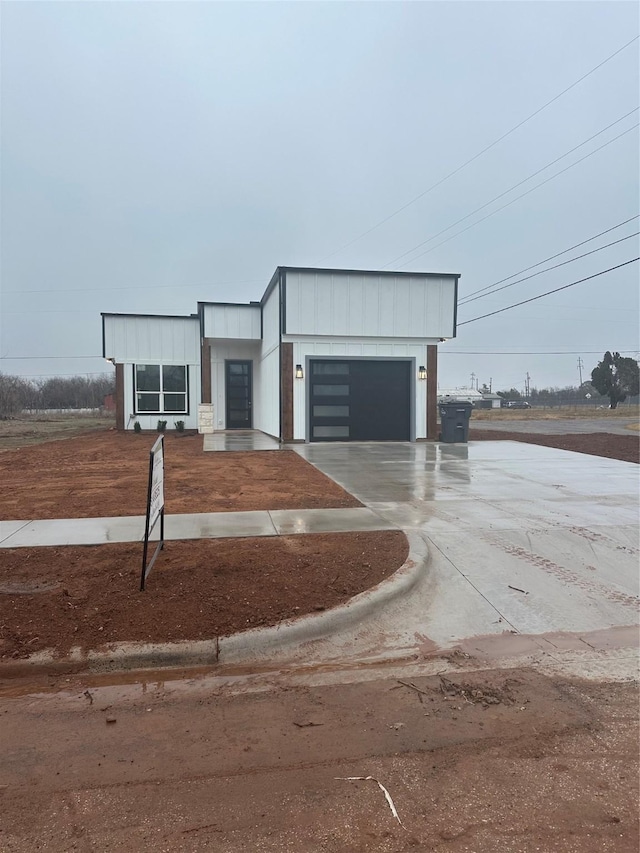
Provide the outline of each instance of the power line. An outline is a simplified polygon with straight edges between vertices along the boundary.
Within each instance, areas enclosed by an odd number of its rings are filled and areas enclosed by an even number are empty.
[[[500,284],[516,276],[535,268],[540,265],[561,256],[566,253],[582,246],[634,220],[640,218],[638,214],[603,231],[560,252],[546,258],[541,261],[526,268],[520,270],[498,281],[472,292],[463,298],[465,302],[471,297]]]
[[[402,267],[414,262],[418,258],[434,250],[448,241],[472,228],[549,182],[600,151],[638,127],[637,123],[606,142],[520,195],[463,229],[400,265]],[[545,166],[471,213],[432,236],[383,265],[383,268],[395,263],[399,259],[421,247],[425,244],[484,208],[552,165],[565,157],[570,151]],[[577,148],[586,143],[581,143]]]
[[[263,282],[262,278],[254,280],[241,280],[222,282],[215,282],[204,284],[190,284],[175,286],[177,284],[161,285],[134,286],[107,288],[102,287],[96,288],[74,288],[50,289],[18,290],[12,290],[4,291],[5,295],[11,294],[16,295],[39,293],[49,293],[53,295],[68,292],[78,293],[91,292],[102,292],[107,295],[115,291],[128,290],[153,289],[151,290],[170,288],[181,290],[189,288],[219,287],[240,284],[253,284]]]
[[[528,355],[575,355],[602,354],[603,350],[590,351],[586,350],[564,351],[508,351],[504,350],[496,351],[468,351],[440,349],[438,355],[472,355],[476,356],[481,355]],[[637,352],[637,349],[620,349],[616,352],[625,353]]]
[[[318,262],[319,263],[341,252],[396,216],[465,168],[528,122],[624,50],[640,38],[640,36],[636,36],[590,70],[509,130],[444,177],[371,227],[336,250],[322,257]]]
[[[68,377],[66,376],[77,377],[89,377],[96,376],[108,378],[111,376],[106,372],[94,372],[84,373],[79,373],[34,374],[22,375],[18,378],[24,379]]]
[[[459,305],[465,305],[471,302],[487,297],[518,284],[531,279],[547,272],[569,264],[598,252],[627,240],[640,234],[640,232],[636,232],[625,237],[607,244],[598,248],[582,254],[570,259],[546,268],[530,275],[496,288],[485,293],[470,298],[468,297],[458,303]]]
[[[640,260],[640,256],[592,275],[546,292],[536,296],[472,319],[456,324],[459,326],[465,325],[503,312],[537,300],[552,294],[569,288],[578,284],[595,278],[601,275],[606,274]]]
[[[638,125],[637,124],[618,135],[583,157],[523,193],[475,222],[467,226],[429,249],[426,250],[401,266],[406,266],[426,254],[434,250],[505,209],[515,202],[529,194],[585,160],[589,157],[611,144],[635,129]]]
[[[103,360],[103,356],[93,355],[83,355],[61,356],[53,356],[44,355],[40,356],[0,356],[0,360],[34,360],[67,359],[99,359]]]

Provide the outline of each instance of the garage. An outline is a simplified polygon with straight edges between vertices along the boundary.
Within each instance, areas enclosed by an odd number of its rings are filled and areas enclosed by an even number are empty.
[[[412,362],[408,360],[353,359],[349,360],[325,359],[310,359],[309,407],[310,441],[411,441],[411,390]]]

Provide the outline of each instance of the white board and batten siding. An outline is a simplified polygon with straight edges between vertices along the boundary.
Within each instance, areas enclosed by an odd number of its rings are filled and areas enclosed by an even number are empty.
[[[168,422],[168,429],[173,429],[176,421],[183,420],[187,429],[197,429],[197,410],[201,395],[200,358],[200,326],[198,317],[175,317],[104,314],[104,356],[123,366],[125,416],[124,421],[125,429],[132,429],[137,420],[144,430],[154,430],[160,417],[156,414],[134,413],[134,364],[185,365],[188,369],[188,414],[162,415]]]
[[[270,292],[263,304],[263,338],[260,351],[260,362],[258,382],[254,383],[254,392],[260,404],[254,406],[254,427],[272,436],[279,436],[280,432],[280,290],[278,283]]]
[[[104,356],[119,363],[200,364],[200,338],[199,319],[190,317],[176,317],[121,315],[104,315]]]
[[[259,305],[211,304],[204,303],[203,307],[204,325],[204,337],[212,339],[239,340],[252,340],[259,341],[261,337],[261,309]]]
[[[382,275],[374,273],[303,271],[288,270],[286,274],[286,302],[285,311],[287,335],[378,337],[435,339],[450,338],[455,335],[454,325],[457,275]]]

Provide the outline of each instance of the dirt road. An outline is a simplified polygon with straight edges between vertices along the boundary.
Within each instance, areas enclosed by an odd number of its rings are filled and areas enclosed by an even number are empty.
[[[318,672],[287,686],[273,687],[271,676],[246,684],[240,672],[223,677],[104,685],[66,681],[63,692],[23,694],[14,686],[0,694],[0,815],[0,849],[14,853],[73,851],[279,851],[396,851],[503,853],[636,853],[638,848],[637,689],[632,685],[555,681],[529,670],[457,672],[426,678],[403,674],[367,682],[310,686],[327,677]],[[374,781],[345,781],[350,776],[373,776],[386,787],[403,825],[394,818],[383,792]]]

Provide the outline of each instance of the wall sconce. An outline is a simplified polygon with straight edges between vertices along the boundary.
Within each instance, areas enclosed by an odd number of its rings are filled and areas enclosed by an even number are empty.
[[[427,378],[427,371],[425,365],[420,365],[418,371],[418,379],[421,380],[426,380]]]
[[[302,365],[300,364],[296,364],[295,373],[295,378],[298,379],[302,379],[304,378],[303,369]]]

